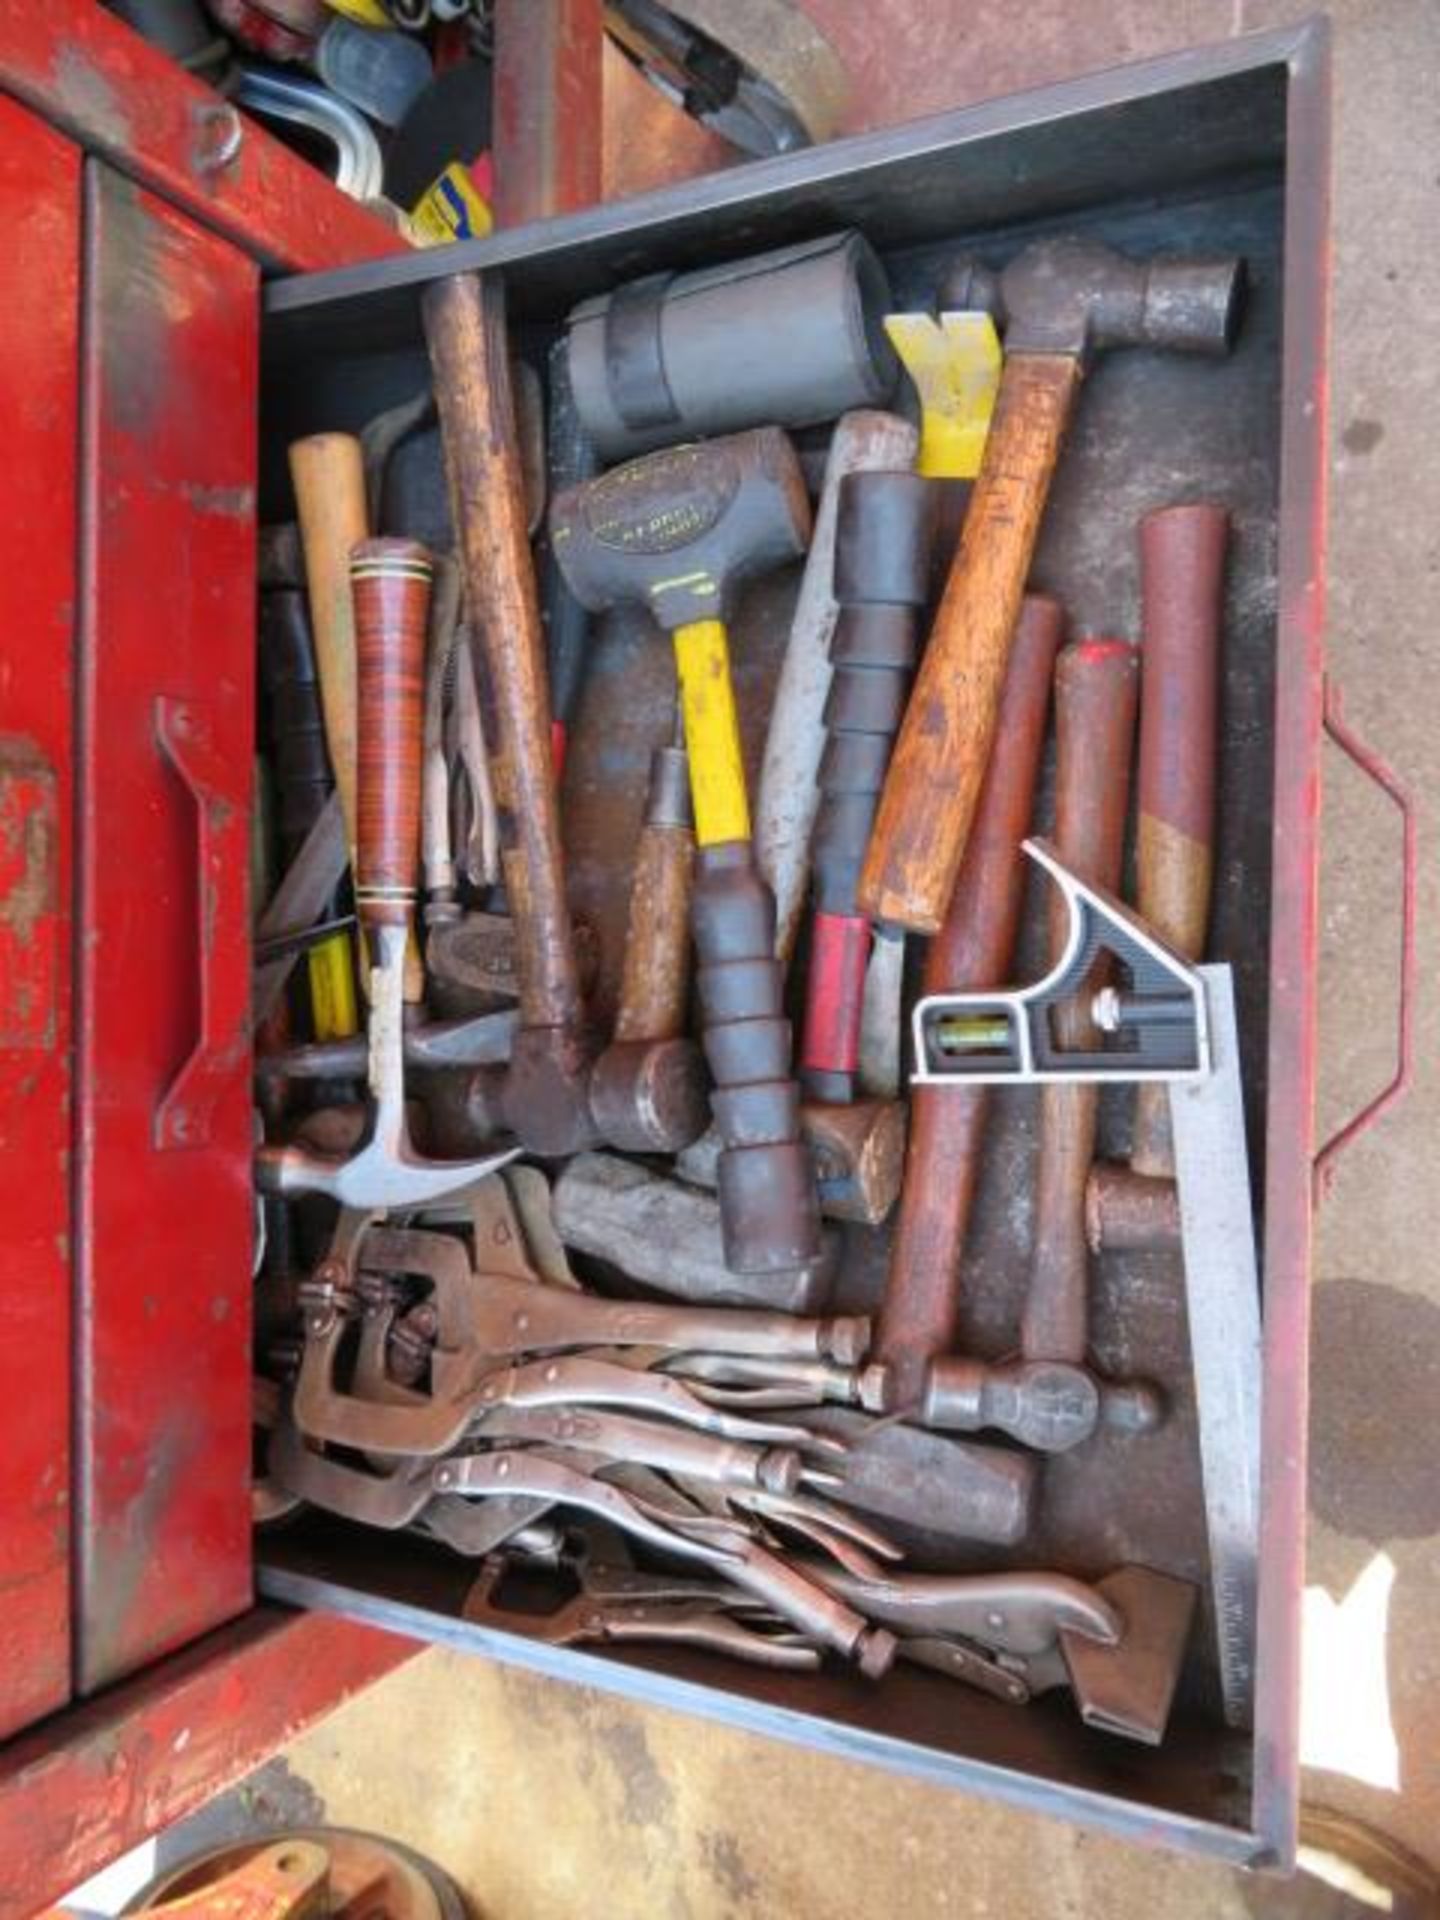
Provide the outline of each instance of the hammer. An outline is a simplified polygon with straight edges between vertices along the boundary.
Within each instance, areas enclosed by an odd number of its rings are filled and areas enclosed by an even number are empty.
[[[1142,667],[1136,863],[1138,911],[1163,939],[1190,959],[1202,958],[1211,899],[1220,626],[1228,515],[1218,503],[1194,503],[1168,507],[1148,514],[1140,524]],[[1087,1226],[1091,1248],[1179,1248],[1180,1226],[1166,1087],[1151,1083],[1137,1087],[1129,1167],[1096,1162],[1087,1187]]]
[[[1139,665],[1137,651],[1121,639],[1081,639],[1062,651],[1056,670],[1056,842],[1067,865],[1090,883],[1116,893],[1119,889],[1137,704]],[[1094,1153],[1099,1088],[1092,1084],[1052,1083],[1041,1087],[1040,1147],[1032,1259],[1020,1339],[1022,1358],[1084,1365],[1088,1347],[1088,1253],[1084,1225],[1085,1184]],[[1104,979],[1099,965],[1087,976],[1084,990],[1055,1010],[1056,1042],[1073,1048],[1094,1042],[1091,1004]],[[1063,901],[1052,900],[1049,939],[1052,964],[1064,950],[1069,924]]]
[[[370,1079],[375,1111],[368,1141],[352,1158],[337,1162],[294,1146],[260,1148],[256,1177],[263,1192],[326,1192],[346,1206],[373,1209],[420,1205],[473,1183],[514,1158],[513,1151],[466,1162],[435,1162],[422,1159],[411,1145],[405,1111],[402,1029],[403,983],[409,924],[417,893],[422,686],[425,633],[432,570],[428,552],[414,540],[384,539],[362,541],[351,556],[357,664],[356,898],[358,914],[376,957],[370,993]]]
[[[1100,1424],[1131,1433],[1152,1430],[1164,1415],[1159,1396],[1146,1382],[1111,1384],[1088,1369],[1088,1259],[1084,1228],[1084,1189],[1094,1150],[1098,1089],[1091,1083],[1042,1085],[1038,1187],[1028,1295],[1022,1317],[1019,1364],[999,1367],[958,1356],[937,1357],[926,1371],[922,1418],[927,1425],[964,1432],[992,1426],[1040,1452],[1059,1453],[1083,1443]],[[1088,639],[1062,650],[1056,667],[1056,837],[1068,864],[1095,884],[1118,891],[1136,710],[1138,662],[1135,650],[1119,639]],[[1082,1047],[1091,1039],[1090,1005],[1103,976],[1092,968],[1084,992],[1055,1010],[1059,1044]],[[1055,903],[1050,928],[1052,959],[1063,949],[1069,924],[1062,903]]]
[[[687,756],[682,744],[657,747],[652,757],[648,799],[634,866],[619,1003],[613,1039],[596,1064],[590,1084],[590,1106],[596,1125],[609,1146],[638,1153],[678,1152],[704,1132],[709,1116],[708,1088],[703,1057],[684,1032],[694,840]]]
[[[470,621],[481,650],[495,711],[491,773],[501,817],[501,862],[517,935],[520,1017],[502,1098],[508,1124],[528,1149],[555,1158],[597,1143],[587,1092],[595,1042],[585,1018],[567,903],[551,744],[543,641],[527,527],[527,511],[510,378],[503,283],[496,274],[444,278],[426,289],[422,303]]]
[[[927,1366],[953,1347],[960,1296],[961,1260],[979,1174],[990,1095],[986,1087],[932,1085],[912,1088],[910,1135],[901,1200],[871,1358],[888,1373],[882,1402],[887,1410],[914,1408],[920,1402]],[[1023,605],[1001,696],[999,723],[1006,749],[986,769],[975,826],[941,931],[928,947],[924,980],[926,993],[992,987],[1007,978],[1024,898],[1024,863],[1019,849],[1029,824],[1044,737],[1054,662],[1064,622],[1059,603],[1049,597],[1029,596]]]
[[[811,528],[808,500],[795,450],[781,429],[765,428],[647,455],[564,493],[551,505],[551,548],[576,598],[594,613],[638,601],[673,635],[698,843],[692,910],[705,1052],[717,1088],[712,1101],[725,1148],[719,1170],[726,1263],[739,1273],[794,1270],[812,1263],[819,1253],[819,1219],[811,1161],[798,1132],[798,1091],[790,1075],[790,1029],[783,1013],[781,971],[774,958],[775,901],[755,861],[740,739],[729,667],[725,618],[741,581],[802,554]]]
[[[964,852],[994,734],[1000,687],[1043,510],[1082,374],[1097,352],[1117,346],[1144,345],[1204,353],[1227,352],[1237,323],[1244,266],[1237,258],[1138,263],[1079,237],[1056,237],[1026,248],[997,276],[968,261],[952,276],[941,305],[990,311],[1007,322],[1005,363],[993,420],[954,562],[888,771],[860,882],[859,903],[875,919],[931,934],[939,927]]]

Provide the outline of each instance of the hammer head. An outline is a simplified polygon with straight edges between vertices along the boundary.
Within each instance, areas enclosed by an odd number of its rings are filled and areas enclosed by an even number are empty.
[[[704,1131],[709,1119],[709,1084],[702,1053],[691,1040],[680,1037],[614,1042],[597,1061],[590,1085],[590,1111],[607,1144],[622,1151],[640,1153],[675,1153],[694,1142]]]
[[[572,594],[592,613],[628,603],[643,603],[667,632],[695,621],[727,618],[736,588],[749,576],[802,555],[809,540],[810,509],[802,472],[791,441],[780,428],[768,427],[651,453],[558,495],[549,513],[552,550]]]
[[[1058,236],[1025,248],[997,275],[967,257],[954,264],[940,293],[943,308],[980,308],[1006,324],[1006,353],[1050,353],[1088,359],[1097,351],[1131,345],[1217,355],[1230,351],[1238,324],[1244,289],[1244,261],[1238,257],[1192,257],[1145,261],[1132,260],[1099,243],[1072,236]]]

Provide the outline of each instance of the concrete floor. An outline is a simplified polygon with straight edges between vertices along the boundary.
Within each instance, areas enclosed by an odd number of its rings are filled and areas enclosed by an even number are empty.
[[[1328,1908],[1218,1869],[1186,1864],[857,1767],[431,1651],[314,1729],[267,1776],[276,1806],[385,1830],[446,1863],[485,1913],[511,1920],[581,1914],[686,1916],[919,1914],[1056,1916],[1141,1911],[1212,1917]],[[1440,1865],[1440,1477],[1433,1460],[1440,1387],[1440,1181],[1424,1176],[1440,1122],[1440,997],[1430,991],[1418,1010],[1416,1083],[1407,1103],[1350,1153],[1321,1216],[1316,1285],[1305,1740],[1307,1799],[1359,1813]],[[1440,765],[1434,686],[1434,637],[1440,629],[1440,364],[1434,315],[1440,310],[1440,13],[1431,0],[1338,0],[1329,662],[1353,719],[1420,796],[1422,847],[1433,843]],[[811,0],[855,71],[877,76],[864,106],[874,124],[1297,17],[1307,9],[1274,0],[1034,0],[1022,11],[955,0]],[[1393,957],[1398,939],[1398,833],[1388,806],[1333,752],[1324,765],[1321,1135],[1385,1080],[1393,1064]],[[607,183],[614,192],[652,183],[656,154],[697,167],[712,163],[704,135],[659,139],[648,98],[617,86]],[[1435,863],[1427,861],[1419,901],[1422,954],[1434,956],[1440,916]]]

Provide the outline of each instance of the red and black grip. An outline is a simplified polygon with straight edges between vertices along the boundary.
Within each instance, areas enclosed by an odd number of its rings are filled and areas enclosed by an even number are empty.
[[[350,566],[357,649],[358,769],[356,896],[360,920],[372,927],[406,925],[417,898],[425,647],[433,568],[429,551],[416,540],[377,537],[360,543],[352,551]]]
[[[918,647],[918,614],[926,599],[935,499],[934,486],[913,472],[865,471],[846,475],[837,494],[835,597],[840,610],[830,648],[833,676],[824,716],[828,735],[819,770],[820,797],[812,845],[814,917],[800,1074],[807,1093],[820,1100],[844,1102],[852,1097],[871,927],[856,905],[858,880],[896,733],[904,712]]]

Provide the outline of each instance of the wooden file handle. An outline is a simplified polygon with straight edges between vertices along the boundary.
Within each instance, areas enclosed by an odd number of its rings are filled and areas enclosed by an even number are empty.
[[[289,462],[302,540],[312,628],[328,749],[352,855],[357,837],[357,715],[356,646],[350,575],[350,553],[368,537],[362,452],[359,439],[346,433],[324,433],[297,440],[289,447]]]
[[[1175,505],[1150,514],[1141,522],[1142,672],[1137,831],[1137,906],[1141,915],[1182,954],[1196,960],[1203,958],[1212,889],[1220,626],[1228,515],[1217,503]],[[1134,1172],[1161,1179],[1175,1177],[1167,1088],[1147,1083],[1137,1088],[1131,1161]]]
[[[678,1037],[684,1029],[687,998],[695,834],[690,823],[687,756],[681,747],[660,748],[653,759],[649,813],[641,832],[632,882],[620,998],[614,1037],[619,1042],[659,1041]]]
[[[369,927],[406,926],[416,899],[420,817],[420,782],[425,652],[432,570],[429,553],[422,544],[404,538],[361,541],[351,559],[357,653],[359,734],[356,899],[361,921]]]
[[[932,934],[941,924],[966,846],[995,732],[1000,691],[1039,525],[1080,376],[1078,360],[1068,355],[1020,354],[1006,362],[982,466],[966,512],[963,534],[893,753],[860,879],[859,907],[874,920]]]
[[[1085,639],[1063,650],[1056,671],[1057,744],[1055,838],[1062,861],[1082,877],[1113,892],[1119,888],[1137,706],[1139,667],[1137,651],[1119,639]],[[1041,1088],[1040,1152],[1030,1282],[1020,1333],[1023,1358],[1084,1363],[1088,1344],[1088,1255],[1084,1214],[1086,1181],[1094,1154],[1098,1090],[1094,1085],[1052,1084]],[[1092,972],[1081,995],[1055,1011],[1056,1034],[1061,1046],[1081,1046],[1095,1039],[1088,1000],[1103,978]],[[1057,891],[1051,902],[1050,945],[1052,962],[1061,952],[1069,920]]]
[[[999,731],[1006,749],[992,757],[980,793],[973,831],[942,928],[927,952],[924,980],[926,993],[991,989],[1007,981],[1024,895],[1026,866],[1019,844],[1028,832],[1063,615],[1058,602],[1045,596],[1025,598],[1000,698]],[[961,1258],[978,1178],[988,1100],[988,1088],[933,1085],[913,1088],[904,1182],[878,1323],[876,1357],[891,1366],[893,1405],[906,1408],[918,1404],[926,1366],[953,1346],[961,1288]]]

